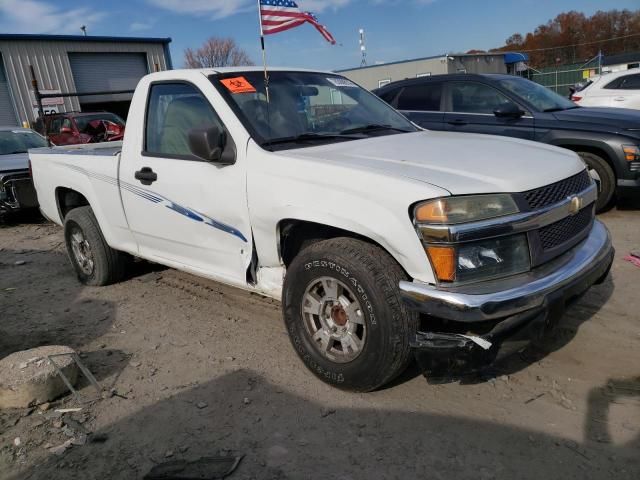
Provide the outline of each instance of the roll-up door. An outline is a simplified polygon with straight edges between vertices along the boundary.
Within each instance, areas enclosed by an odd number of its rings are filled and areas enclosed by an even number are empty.
[[[148,73],[146,53],[86,53],[72,52],[68,54],[77,92],[92,92],[126,90],[133,90],[141,78]],[[131,100],[132,94],[112,95],[87,96],[79,98],[81,104],[98,103]]]

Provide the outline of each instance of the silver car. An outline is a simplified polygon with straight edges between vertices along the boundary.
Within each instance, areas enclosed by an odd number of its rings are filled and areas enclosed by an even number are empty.
[[[24,209],[37,208],[38,203],[29,168],[28,150],[32,148],[46,147],[47,143],[44,137],[30,129],[15,127],[0,127],[0,215]]]

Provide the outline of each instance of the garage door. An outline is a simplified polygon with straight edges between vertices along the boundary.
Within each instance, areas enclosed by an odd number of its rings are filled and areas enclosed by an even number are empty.
[[[2,56],[0,54],[0,126],[5,125],[11,125],[9,126],[17,125],[17,120],[11,96],[9,91],[9,87],[5,72]]]
[[[91,92],[121,90],[131,90],[135,88],[140,78],[148,73],[146,53],[70,53],[68,54],[77,92]],[[84,97],[79,98],[81,103],[95,103],[131,99],[131,94],[127,95],[108,95]]]

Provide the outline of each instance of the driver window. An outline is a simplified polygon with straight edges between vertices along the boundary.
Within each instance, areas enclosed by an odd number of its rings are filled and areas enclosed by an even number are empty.
[[[73,129],[73,126],[70,119],[67,118],[66,117],[62,123],[61,129],[64,128]]]
[[[484,114],[489,114],[493,115],[495,110],[506,105],[515,105],[514,103],[498,91],[490,86],[478,83],[468,82],[454,82],[450,84],[451,107],[453,112],[461,113]]]
[[[54,118],[51,123],[51,125],[49,129],[50,133],[57,134],[60,132],[61,123],[61,119],[59,118]]]
[[[178,83],[164,83],[151,86],[146,120],[145,139],[145,153],[157,156],[164,156],[193,159],[188,143],[188,135],[190,130],[196,128],[207,128],[207,126],[216,126],[222,131],[223,125],[208,101],[197,88],[190,84]]]

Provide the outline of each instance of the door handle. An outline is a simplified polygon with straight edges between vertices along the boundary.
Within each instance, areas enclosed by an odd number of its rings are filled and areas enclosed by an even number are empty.
[[[616,97],[612,100],[617,101],[624,101],[625,99],[625,97]]]
[[[136,180],[138,180],[144,185],[150,185],[157,180],[157,174],[149,167],[142,167],[141,170],[135,172],[134,176]]]
[[[460,119],[457,119],[446,122],[448,123],[448,124],[456,126],[463,126],[468,124],[468,122],[464,120]]]

